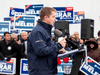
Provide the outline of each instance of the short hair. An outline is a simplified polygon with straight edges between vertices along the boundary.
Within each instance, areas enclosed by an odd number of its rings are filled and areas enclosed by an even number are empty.
[[[28,31],[29,34],[31,31]]]
[[[14,33],[13,32],[11,36],[16,36],[18,35]]]
[[[21,34],[22,37],[22,33],[26,33],[28,35],[26,31],[23,31]]]
[[[8,32],[4,32],[4,36],[7,34],[11,34]]]
[[[39,15],[40,16],[40,20],[44,20],[44,16],[50,16],[52,11],[56,12],[57,11],[53,8],[49,7],[43,7],[43,9],[42,7]]]

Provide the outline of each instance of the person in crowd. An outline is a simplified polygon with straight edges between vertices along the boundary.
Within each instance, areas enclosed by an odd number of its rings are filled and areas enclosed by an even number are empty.
[[[16,34],[14,33],[13,32],[11,36],[14,41],[17,42],[18,39]]]
[[[60,41],[57,43],[54,42],[51,36],[51,31],[53,24],[56,20],[55,18],[55,14],[56,10],[52,8],[48,7],[43,7],[40,12],[40,19],[38,20],[38,24],[36,26],[32,31],[28,37],[27,42],[27,53],[28,63],[29,71],[29,75],[56,75],[57,73],[57,53],[59,52],[63,52],[61,53],[67,52],[64,49],[65,45],[66,47],[66,43],[65,39],[67,38],[64,38]]]
[[[72,50],[77,49],[80,45],[84,45],[82,44],[84,43],[82,39],[79,38],[79,34],[80,33],[76,32],[74,34],[70,36],[71,40],[73,43],[70,43],[71,47]]]
[[[9,32],[5,32],[4,35],[4,40],[0,41],[0,60],[5,60],[3,59],[7,58],[6,61],[10,61],[11,58],[17,58],[17,57],[19,50],[19,45],[13,40],[12,40]],[[16,72],[17,74],[17,70],[16,68]]]
[[[2,41],[2,35],[0,35],[0,41]]]
[[[31,31],[30,30],[27,34],[27,32],[23,31],[21,34],[21,58],[27,58],[27,40],[28,34],[30,34]]]
[[[99,45],[94,38],[91,38],[85,42],[85,45],[87,45],[87,55],[91,57],[93,59],[98,62],[100,62],[100,46]]]
[[[26,31],[23,31],[21,34],[21,43],[22,43],[27,40],[28,35]]]

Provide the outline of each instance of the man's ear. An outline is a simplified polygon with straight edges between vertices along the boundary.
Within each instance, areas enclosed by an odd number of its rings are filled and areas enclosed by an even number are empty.
[[[48,16],[44,16],[44,20],[47,20]]]

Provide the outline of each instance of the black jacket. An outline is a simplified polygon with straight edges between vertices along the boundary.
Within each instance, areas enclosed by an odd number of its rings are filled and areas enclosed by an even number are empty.
[[[0,41],[0,55],[1,53],[4,57],[8,57],[8,56],[12,57],[16,57],[19,51],[19,45],[13,40],[9,40],[11,41],[7,44],[5,40],[1,40],[3,41]]]

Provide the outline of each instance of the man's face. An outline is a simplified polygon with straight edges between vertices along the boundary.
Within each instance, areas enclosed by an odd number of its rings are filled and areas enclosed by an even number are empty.
[[[26,34],[28,33],[22,33],[21,37],[22,37],[23,40],[27,40],[28,35]]]
[[[72,34],[71,39],[74,41],[76,41],[75,38],[74,34],[73,36]]]
[[[13,37],[14,41],[17,41],[17,36],[15,36]]]
[[[79,38],[79,33],[77,32],[75,32],[74,35],[76,38]]]
[[[4,38],[6,41],[10,41],[11,37],[10,34],[6,34],[4,37]]]
[[[53,10],[50,16],[46,16],[46,23],[52,25],[53,25],[56,20],[55,17],[55,12]]]

